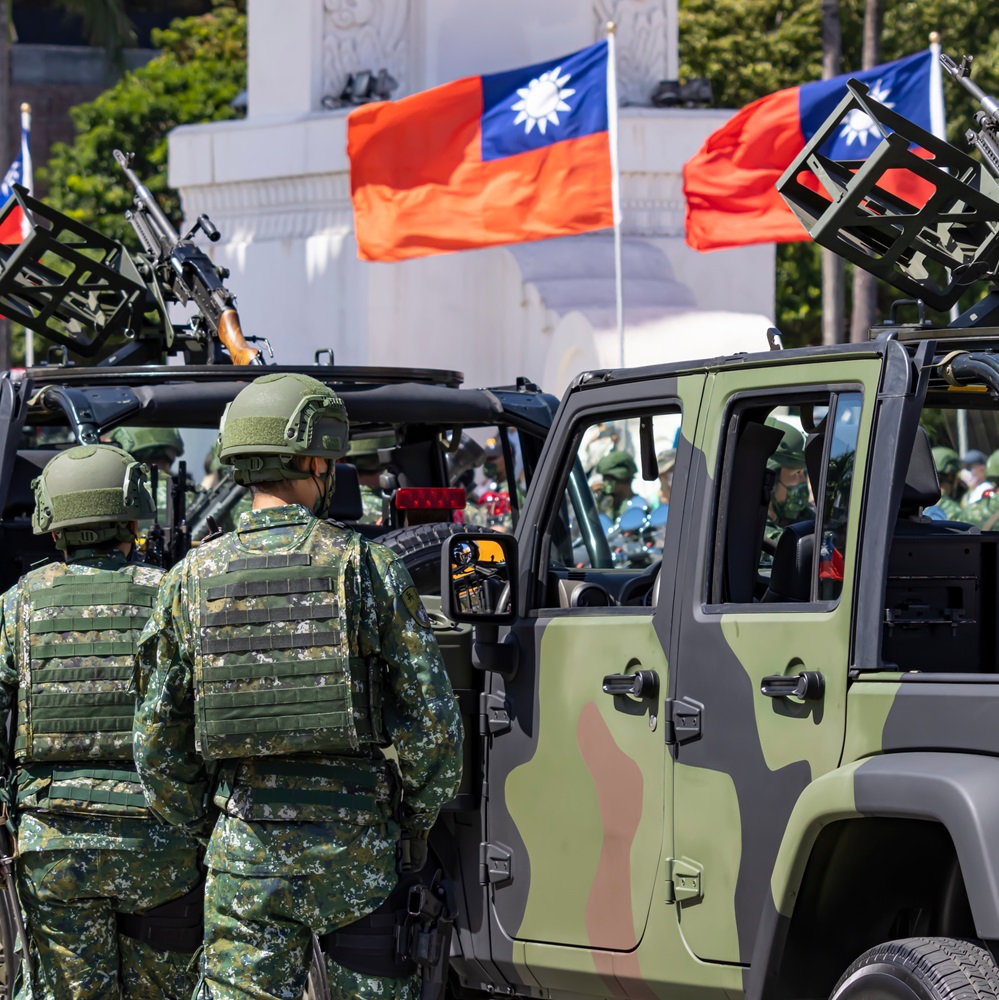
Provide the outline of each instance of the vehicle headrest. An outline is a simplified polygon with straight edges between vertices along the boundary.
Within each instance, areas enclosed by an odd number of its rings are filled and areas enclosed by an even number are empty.
[[[329,515],[332,519],[345,522],[351,522],[358,521],[363,515],[363,507],[357,471],[354,465],[346,462],[336,462],[336,468],[334,493],[330,504]]]
[[[929,439],[924,429],[919,427],[916,432],[903,489],[900,515],[916,513],[915,508],[931,506],[940,500],[940,487]]]
[[[815,525],[813,521],[804,521],[787,525],[779,537],[773,560],[768,588],[762,599],[762,603],[807,602],[811,595],[811,576],[813,568],[814,540]]]

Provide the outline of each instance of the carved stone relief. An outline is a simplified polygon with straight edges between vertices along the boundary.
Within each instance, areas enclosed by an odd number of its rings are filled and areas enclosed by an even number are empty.
[[[672,5],[666,0],[594,0],[595,39],[604,38],[606,31],[605,26],[608,21],[614,21],[617,27],[616,38],[619,101],[623,105],[648,105],[651,92],[658,82],[667,77],[669,68],[669,11]]]
[[[350,72],[366,69],[376,72],[386,68],[400,85],[394,96],[408,92],[407,67],[407,36],[410,0],[324,0],[322,94],[332,96],[340,95]]]

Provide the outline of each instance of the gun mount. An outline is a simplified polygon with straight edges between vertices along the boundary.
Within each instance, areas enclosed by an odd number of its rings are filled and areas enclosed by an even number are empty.
[[[116,151],[116,157],[136,192],[135,207],[126,214],[144,249],[134,255],[125,246],[32,197],[24,188],[14,184],[12,197],[0,211],[0,223],[20,208],[26,221],[23,241],[17,245],[0,245],[0,313],[50,341],[102,366],[162,362],[168,354],[180,351],[188,364],[262,364],[259,350],[248,345],[240,327],[234,296],[224,285],[229,271],[214,264],[193,238],[200,229],[214,242],[219,233],[204,215],[186,235],[180,236],[130,167],[129,158]],[[170,305],[194,305],[191,317],[176,323],[170,318]]]
[[[779,192],[815,241],[936,310],[949,310],[974,281],[995,279],[999,268],[999,183],[982,163],[870,97],[866,85],[851,79],[845,97],[778,181]],[[835,160],[823,153],[823,147],[850,114],[866,114],[883,136],[867,160]],[[956,321],[957,325],[978,325],[985,313],[977,306]],[[905,182],[906,195],[899,194],[900,182]]]

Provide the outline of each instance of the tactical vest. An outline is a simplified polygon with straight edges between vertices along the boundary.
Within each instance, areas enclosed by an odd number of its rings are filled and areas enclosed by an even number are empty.
[[[24,588],[27,627],[25,655],[28,679],[21,703],[22,716],[15,746],[16,759],[22,764],[51,761],[132,760],[131,737],[135,704],[132,686],[133,660],[143,627],[151,613],[158,588],[134,582],[134,567],[118,571],[100,571],[82,574],[67,573],[47,581],[25,581]]]
[[[307,752],[336,754],[356,751],[366,744],[384,744],[382,716],[382,662],[351,651],[346,614],[346,574],[359,563],[360,537],[318,521],[294,550],[261,555],[235,554],[223,573],[200,581],[196,675],[196,746],[207,759],[283,755]]]

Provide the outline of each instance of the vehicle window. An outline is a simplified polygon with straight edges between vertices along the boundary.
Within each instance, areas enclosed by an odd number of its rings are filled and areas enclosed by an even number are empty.
[[[710,604],[803,603],[836,601],[842,590],[849,510],[862,404],[861,393],[846,391],[801,394],[757,400],[740,400],[733,409],[725,433],[723,472],[718,481],[716,558],[712,568]]]
[[[652,414],[596,420],[579,427],[573,463],[553,527],[549,561],[551,569],[572,570],[598,569],[632,571],[652,566],[662,555],[680,422],[679,406]],[[655,457],[657,468],[649,481],[642,476],[642,441]]]

